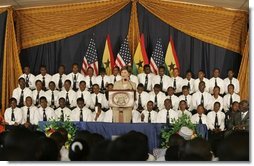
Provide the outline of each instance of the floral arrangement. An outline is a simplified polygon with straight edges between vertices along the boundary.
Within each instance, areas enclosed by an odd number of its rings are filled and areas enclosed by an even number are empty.
[[[63,128],[67,131],[68,135],[68,139],[65,144],[65,147],[68,149],[71,143],[74,139],[77,129],[74,123],[72,122],[68,119],[65,121],[63,122],[59,120],[61,119],[53,119],[49,120],[49,122],[45,124],[44,129],[40,129],[46,134],[47,137],[51,137],[49,136],[60,128]]]
[[[192,123],[190,117],[185,114],[184,114],[176,120],[174,118],[172,121],[173,124],[172,125],[168,124],[163,126],[161,130],[161,139],[162,143],[161,144],[162,148],[168,148],[168,143],[169,139],[173,134],[178,133],[181,128],[181,127],[185,126],[194,131],[193,136],[196,135],[196,125]]]

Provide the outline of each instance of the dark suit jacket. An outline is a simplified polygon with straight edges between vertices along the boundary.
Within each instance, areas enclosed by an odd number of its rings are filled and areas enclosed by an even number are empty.
[[[246,131],[247,129],[249,132],[249,111],[248,111],[244,118],[239,122],[241,123],[239,124],[244,125]]]
[[[239,125],[241,120],[241,113],[239,111],[235,112],[234,112],[230,110],[231,111],[226,112],[226,119],[225,117],[226,123],[226,127],[228,130],[232,130],[234,126]]]

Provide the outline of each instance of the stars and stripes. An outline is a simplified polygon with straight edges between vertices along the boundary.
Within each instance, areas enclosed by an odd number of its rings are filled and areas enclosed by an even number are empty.
[[[150,58],[150,63],[151,71],[156,74],[158,74],[159,65],[160,66],[164,65],[164,52],[163,52],[161,39],[159,38],[156,43],[155,48],[152,53],[151,60]]]
[[[97,75],[98,75],[98,60],[97,51],[95,46],[95,42],[93,38],[91,38],[90,43],[89,42],[88,48],[84,57],[83,60],[81,73],[85,75],[86,75],[86,72],[88,67],[92,67],[94,70],[94,74]]]
[[[119,68],[121,68],[127,65],[130,65],[131,63],[131,57],[130,50],[128,45],[128,41],[126,37],[124,41],[121,45],[119,53],[117,55],[115,63]]]

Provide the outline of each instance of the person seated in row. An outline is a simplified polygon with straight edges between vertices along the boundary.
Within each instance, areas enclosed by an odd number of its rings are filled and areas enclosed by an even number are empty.
[[[136,89],[138,84],[139,84],[138,78],[135,74],[134,76],[132,72],[132,67],[130,66],[128,66],[129,78],[129,80],[135,83],[136,87],[135,87]]]
[[[240,96],[234,92],[234,86],[233,84],[229,84],[228,87],[228,94],[223,97],[224,109],[225,112],[229,111],[231,108],[233,102],[235,101],[240,102]]]
[[[46,66],[42,65],[40,67],[40,74],[35,77],[35,80],[40,80],[42,83],[42,88],[44,91],[48,90],[48,87],[49,83],[52,79],[51,74],[50,76],[47,72],[47,70]]]
[[[88,67],[87,70],[87,75],[85,77],[85,82],[87,83],[86,88],[87,86],[88,91],[92,92],[93,83],[94,84],[96,84],[96,76],[94,74],[94,69],[92,67]]]
[[[192,114],[191,112],[187,110],[187,104],[185,100],[181,100],[179,103],[179,110],[177,111],[178,115],[178,117],[182,117],[184,114],[191,118]]]
[[[95,108],[95,106],[99,103],[101,103],[102,108],[105,112],[108,108],[108,103],[106,99],[105,94],[101,93],[100,94],[100,89],[98,84],[94,84],[92,87],[92,92],[94,92],[90,95],[91,99],[90,108],[93,112]]]
[[[30,89],[30,90],[34,90],[35,88],[35,76],[30,72],[30,68],[29,66],[25,66],[23,69],[23,74],[18,78],[23,78],[25,79],[25,83],[26,87]]]
[[[91,94],[88,90],[87,92],[86,83],[85,81],[80,81],[79,86],[79,90],[75,93],[77,93],[77,98],[83,98],[85,103],[87,104],[85,105],[88,109],[90,107],[91,103]]]
[[[236,101],[232,103],[232,106],[230,110],[225,113],[225,119],[226,125],[226,129],[230,131],[231,134],[232,130],[234,130],[235,126],[239,125],[239,124],[241,117],[241,112],[239,110],[239,102]]]
[[[85,80],[84,74],[83,76],[79,71],[79,67],[77,63],[74,63],[72,66],[72,71],[69,75],[68,73],[66,80],[70,80],[71,84],[71,89],[76,92],[78,90],[78,86],[80,82],[80,81]]]
[[[204,90],[205,92],[209,92],[209,81],[205,76],[205,72],[203,70],[199,70],[198,74],[198,78],[196,80],[195,78],[194,85],[194,92],[198,92],[199,90],[199,84],[202,80],[204,82],[206,86]]]
[[[168,87],[172,85],[172,81],[170,77],[166,75],[165,74],[165,68],[164,66],[160,66],[159,69],[159,74],[154,76],[153,78],[153,82],[152,84],[153,88],[156,84],[159,84],[161,86],[161,90],[162,92],[166,92]]]
[[[142,111],[140,118],[141,118],[141,122],[148,123],[157,123],[157,111],[153,110],[154,106],[154,103],[152,101],[148,101],[147,104],[146,109]]]
[[[67,75],[65,73],[65,67],[64,65],[60,65],[58,68],[58,73],[54,74],[52,77],[52,81],[55,83],[56,87],[57,90],[60,91],[63,89],[63,85],[66,79],[67,79]]]
[[[67,79],[66,81],[65,79],[64,85],[64,89],[60,92],[59,97],[60,99],[61,97],[65,98],[66,104],[67,107],[71,109],[74,109],[72,108],[76,107],[76,103],[77,97],[76,92],[72,89],[71,88],[71,81]]]
[[[36,89],[34,91],[33,89],[32,95],[33,103],[36,107],[40,107],[40,99],[41,97],[45,97],[46,95],[44,90],[43,89],[43,85],[41,80],[36,80],[35,85],[36,85]]]
[[[63,122],[64,121],[70,120],[70,115],[71,117],[72,112],[67,106],[66,108],[66,103],[65,98],[61,97],[60,99],[59,97],[58,103],[59,101],[59,106],[55,111],[57,121],[58,120]]]
[[[36,117],[38,113],[38,109],[35,105],[34,107],[32,99],[29,95],[27,98],[26,96],[25,103],[25,107],[24,105],[21,109],[23,114],[22,117],[22,124],[27,128],[32,128],[32,126],[37,125],[38,122],[37,121]]]
[[[180,72],[178,68],[174,68],[173,71],[173,76],[171,78],[172,82],[171,80],[171,85],[169,85],[175,89],[175,92],[176,96],[180,96],[182,91],[183,81],[183,79],[179,76],[180,74]]]
[[[87,121],[85,122],[89,121],[93,121],[93,118],[95,113],[91,111],[91,110],[86,107],[85,106],[84,99],[80,98],[78,98],[77,101],[77,106],[74,110],[73,108],[70,118],[71,121],[81,121],[79,122]]]
[[[113,90],[114,85],[112,83],[108,83],[110,84],[107,84],[105,94],[106,100],[109,101],[109,91]]]
[[[101,103],[97,103],[97,105],[95,107],[95,115],[94,113],[93,121],[98,122],[112,122],[112,110],[110,110],[106,112],[105,113],[102,109],[102,107]]]
[[[213,70],[213,76],[209,81],[209,90],[210,94],[213,94],[213,91],[214,87],[218,87],[216,86],[220,87],[220,95],[223,95],[225,91],[224,88],[224,83],[223,79],[220,78],[220,69],[216,68]]]
[[[154,107],[153,109],[158,112],[160,110],[164,108],[164,101],[166,97],[164,92],[163,94],[162,90],[161,92],[161,88],[160,84],[155,84],[152,92],[149,93],[149,97],[150,99],[154,104],[153,103]]]
[[[179,99],[175,94],[175,88],[170,86],[169,88],[168,86],[167,93],[166,99],[167,97],[171,102],[172,107],[174,110],[178,110],[179,104]]]
[[[113,69],[113,71],[112,75],[108,76],[110,77],[110,81],[113,85],[116,81],[120,81],[122,78],[120,75],[120,68],[117,66],[116,65]]]
[[[139,83],[143,84],[144,86],[144,90],[147,92],[151,92],[153,88],[153,83],[152,85],[153,79],[154,75],[155,76],[151,71],[150,66],[151,65],[148,64],[144,65],[143,69],[144,71],[145,72],[138,74],[138,79]]]
[[[99,74],[96,78],[96,85],[97,83],[100,87],[100,92],[104,94],[105,93],[107,84],[111,83],[110,82],[110,77],[106,75],[106,70],[105,68],[101,68],[100,71],[100,76]]]
[[[22,118],[22,111],[21,109],[17,107],[17,100],[15,98],[11,98],[10,97],[9,102],[10,107],[5,110],[4,115],[4,120],[6,125],[12,125],[17,126],[21,124],[23,119]]]
[[[178,113],[172,109],[172,104],[170,100],[171,99],[165,99],[164,102],[164,106],[165,108],[159,111],[157,115],[157,123],[165,123],[169,124],[169,123],[171,124],[178,119]]]
[[[38,123],[40,121],[47,121],[54,120],[56,117],[54,109],[48,106],[48,103],[46,97],[45,98],[44,96],[40,98],[40,106],[42,107],[38,108],[38,110],[36,116],[36,122]]]
[[[222,111],[224,107],[223,99],[220,95],[220,87],[219,86],[215,86],[213,89],[213,94],[211,100],[211,108],[209,109],[213,110],[214,104],[215,102],[219,102],[220,104],[220,111]]]
[[[55,109],[60,105],[58,104],[59,94],[60,92],[56,90],[56,87],[55,82],[51,81],[49,83],[49,90],[45,92],[45,97],[47,98],[48,104],[51,108]]]
[[[179,96],[179,101],[184,100],[186,101],[187,105],[187,107],[188,111],[192,111],[193,109],[192,100],[192,96],[188,93],[191,93],[189,91],[189,87],[185,85],[182,87],[182,94],[183,95]]]
[[[235,88],[235,93],[236,93],[238,94],[240,90],[239,87],[239,80],[234,77],[234,72],[231,68],[230,70],[229,68],[227,76],[228,76],[228,77],[224,79],[225,92],[227,95],[228,91],[228,86],[229,84],[233,84]]]
[[[186,73],[184,80],[183,78],[182,86],[187,86],[189,89],[189,93],[192,94],[194,93],[194,83],[195,79],[193,79],[193,75],[191,71],[189,69]]]
[[[145,90],[144,92],[144,88],[143,84],[139,83],[141,84],[138,84],[137,88],[136,97],[137,100],[135,100],[134,107],[134,111],[141,112],[146,108],[146,105],[149,100],[150,100],[149,95]]]
[[[207,114],[208,122],[208,126],[209,130],[215,133],[217,133],[223,131],[224,131],[225,127],[225,114],[221,111],[220,110],[220,104],[219,102],[215,102],[214,105],[213,110]]]
[[[208,129],[208,119],[206,114],[205,113],[205,109],[203,105],[201,104],[199,105],[198,105],[197,109],[197,113],[193,115],[192,114],[191,121],[193,124],[205,124],[207,127]]]

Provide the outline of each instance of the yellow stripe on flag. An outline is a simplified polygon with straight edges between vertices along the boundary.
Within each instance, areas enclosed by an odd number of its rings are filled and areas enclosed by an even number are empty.
[[[165,59],[165,63],[169,72],[170,76],[173,76],[173,69],[175,68],[179,68],[180,70],[179,62],[178,64],[178,59],[176,54],[173,41],[171,37],[170,38],[170,39],[166,53]]]

